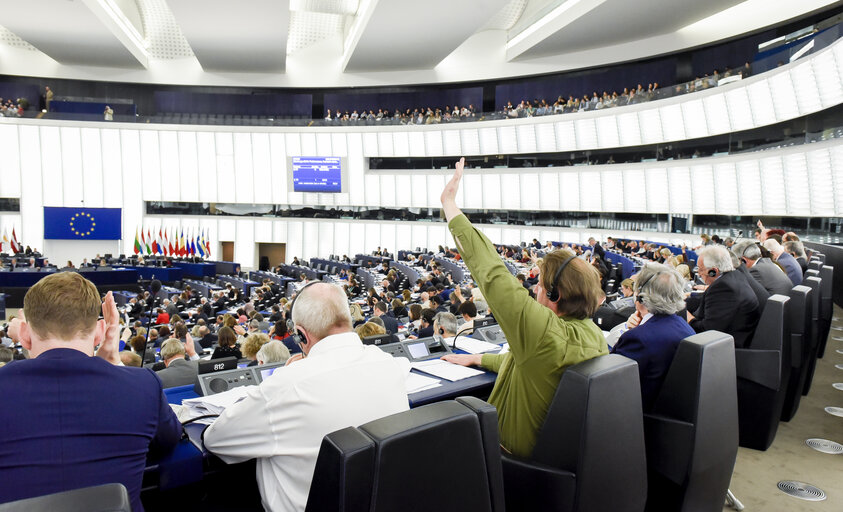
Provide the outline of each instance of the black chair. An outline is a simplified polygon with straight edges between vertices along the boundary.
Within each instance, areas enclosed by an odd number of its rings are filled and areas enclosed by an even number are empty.
[[[811,354],[811,341],[813,337],[813,291],[810,287],[803,285],[797,285],[791,291],[788,306],[788,314],[790,318],[791,340],[791,371],[785,396],[781,417],[781,421],[790,421],[795,415],[798,409],[809,367],[808,361]]]
[[[511,510],[596,511],[635,512],[644,510],[647,488],[642,406],[637,362],[620,355],[611,354],[591,359],[570,367],[564,372],[537,439],[531,458],[526,460],[507,455],[502,456],[507,507]]]
[[[735,348],[737,380],[740,446],[765,451],[772,443],[776,434],[787,388],[791,365],[791,339],[788,316],[786,310],[789,297],[777,294],[768,298],[758,325],[748,348]]]
[[[317,460],[306,507],[306,512],[377,512],[381,511],[504,512],[504,501],[496,409],[475,397],[462,397],[454,401],[439,402],[370,422],[357,428],[351,427],[328,434],[323,440]]]
[[[643,416],[647,454],[648,482],[647,511],[721,511],[734,467],[738,448],[738,421],[734,345],[732,336],[715,331],[708,331],[687,338],[680,343],[662,387],[651,412]]]
[[[67,491],[7,503],[0,505],[0,512],[131,512],[131,507],[127,490],[122,484],[116,483],[102,485]]]
[[[820,276],[822,280],[820,303],[820,327],[819,336],[820,334],[817,356],[819,358],[823,358],[833,316],[833,274],[834,266],[823,265],[820,271]]]
[[[811,386],[817,362],[817,356],[819,347],[820,335],[820,319],[821,299],[822,279],[814,275],[807,275],[802,284],[812,289],[811,308],[812,313],[811,324],[812,326],[810,342],[810,348],[806,363],[808,366],[802,394],[804,397],[809,393]],[[814,273],[818,275],[818,271],[809,270],[808,274]]]

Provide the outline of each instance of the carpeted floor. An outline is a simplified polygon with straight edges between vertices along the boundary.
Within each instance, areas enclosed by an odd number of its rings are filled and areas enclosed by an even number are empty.
[[[813,383],[809,395],[803,397],[796,415],[789,423],[780,422],[776,438],[771,448],[764,452],[743,448],[739,450],[730,489],[743,504],[747,512],[758,512],[843,511],[843,455],[832,455],[819,452],[807,446],[804,442],[810,438],[821,438],[843,444],[843,417],[832,416],[823,409],[828,406],[843,407],[843,391],[833,388],[832,383],[843,383],[843,371],[834,367],[838,364],[843,365],[843,354],[836,352],[843,349],[843,332],[832,329],[828,340],[824,358],[818,361]],[[824,501],[810,502],[789,496],[777,489],[777,483],[782,480],[795,480],[815,486],[824,491],[827,497]],[[843,327],[843,310],[835,306],[833,327]],[[726,507],[724,511],[733,509]]]

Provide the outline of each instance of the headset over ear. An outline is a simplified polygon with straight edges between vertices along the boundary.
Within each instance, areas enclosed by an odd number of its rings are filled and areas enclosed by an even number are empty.
[[[560,298],[558,290],[558,282],[563,270],[572,260],[576,258],[576,255],[572,255],[567,259],[563,262],[557,270],[553,279],[551,289],[547,290],[546,293],[547,298],[552,302],[557,302]]]
[[[653,274],[646,279],[638,288],[638,293],[636,297],[636,301],[643,304],[645,297],[644,293],[644,289],[651,280],[663,272],[660,271]]]
[[[708,270],[707,273],[709,277],[716,277],[718,273],[718,269],[714,268],[712,268]]]
[[[303,292],[307,288],[318,282],[318,280],[304,285],[298,292],[291,303],[290,308],[290,318],[287,319],[286,323],[288,332],[299,347],[307,343],[306,338],[301,330],[297,328],[292,319],[292,316],[295,304],[298,298]],[[304,353],[303,349],[301,353]]]

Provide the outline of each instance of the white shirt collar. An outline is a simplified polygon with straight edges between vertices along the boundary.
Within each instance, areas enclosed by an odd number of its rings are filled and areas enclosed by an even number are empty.
[[[645,323],[651,318],[654,316],[652,313],[648,312],[642,319],[639,325],[643,325]]]
[[[315,355],[324,354],[339,349],[357,347],[362,349],[363,345],[358,335],[353,331],[327,336],[315,344],[308,353],[308,357]]]

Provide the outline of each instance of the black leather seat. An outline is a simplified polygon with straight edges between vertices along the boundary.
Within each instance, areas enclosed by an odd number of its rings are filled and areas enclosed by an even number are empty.
[[[823,265],[820,271],[820,277],[822,280],[820,303],[820,336],[817,355],[818,358],[823,358],[833,316],[833,276],[834,266]]]
[[[789,378],[791,365],[791,339],[788,316],[786,310],[789,297],[777,294],[768,299],[749,348],[736,348],[735,353],[736,361],[740,446],[765,451],[772,444],[777,431]]]
[[[504,500],[496,408],[474,397],[462,397],[454,401],[439,402],[383,418],[355,428],[351,427],[331,433],[323,439],[305,509],[309,512],[406,511],[504,512]]]
[[[804,396],[808,394],[810,390],[817,362],[817,357],[820,339],[820,320],[821,298],[822,280],[818,276],[819,272],[814,270],[808,270],[806,277],[803,281],[803,285],[808,286],[812,291],[811,307],[812,313],[811,324],[812,326],[810,342],[810,348],[806,363],[808,366],[802,394]]]
[[[651,412],[644,416],[648,472],[648,511],[718,511],[722,509],[738,451],[738,420],[734,344],[733,336],[715,331],[708,331],[687,338],[681,342]]]
[[[810,287],[803,285],[797,285],[791,291],[788,306],[788,314],[790,318],[791,340],[791,370],[780,420],[788,422],[794,417],[798,409],[809,367],[808,361],[811,354],[811,347],[813,335],[813,291]]]
[[[131,507],[127,490],[121,483],[108,484],[61,492],[48,495],[11,502],[0,505],[0,512],[131,512]]]
[[[506,454],[502,456],[507,509],[514,511],[594,511],[633,512],[642,511],[645,507],[647,483],[640,384],[636,362],[618,354],[609,354],[572,366],[565,371],[549,408],[530,460],[524,460]]]

